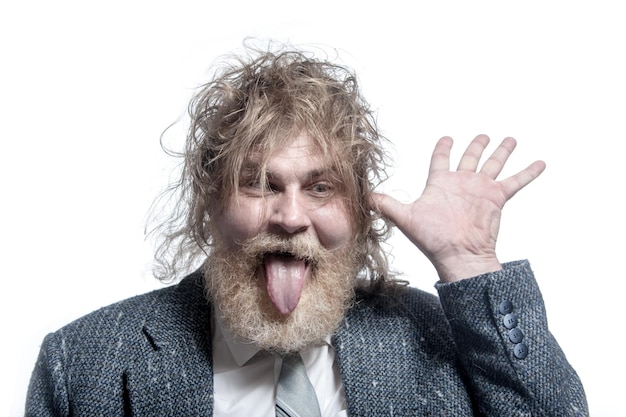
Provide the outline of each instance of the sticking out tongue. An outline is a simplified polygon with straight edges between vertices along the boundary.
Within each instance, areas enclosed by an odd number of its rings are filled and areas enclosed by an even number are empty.
[[[281,314],[288,314],[292,312],[298,304],[305,281],[306,271],[306,265],[305,261],[287,255],[269,254],[265,258],[265,273],[267,284],[267,289],[270,299]]]

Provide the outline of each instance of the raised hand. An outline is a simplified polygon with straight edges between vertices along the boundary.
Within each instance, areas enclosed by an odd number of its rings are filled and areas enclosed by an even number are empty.
[[[500,181],[496,180],[517,144],[513,138],[506,138],[478,170],[480,159],[489,142],[489,137],[480,134],[469,145],[461,158],[456,171],[450,171],[450,152],[453,142],[451,138],[445,137],[439,140],[432,155],[427,184],[421,196],[411,204],[404,204],[387,195],[375,193],[372,197],[372,205],[395,224],[430,260],[436,268],[441,281],[450,282],[501,269],[495,251],[502,209],[510,198],[541,174],[545,168],[544,161],[536,161],[515,175]]]

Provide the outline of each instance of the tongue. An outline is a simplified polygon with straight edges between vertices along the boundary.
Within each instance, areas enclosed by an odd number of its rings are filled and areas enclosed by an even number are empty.
[[[305,281],[306,265],[304,261],[289,256],[275,255],[267,255],[265,258],[265,272],[267,284],[267,289],[270,299],[281,314],[287,314],[292,312],[298,304]]]

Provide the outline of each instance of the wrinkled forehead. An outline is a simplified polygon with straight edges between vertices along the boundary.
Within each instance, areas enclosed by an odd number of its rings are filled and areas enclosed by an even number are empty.
[[[321,138],[304,130],[300,130],[293,133],[289,133],[270,138],[266,138],[255,143],[245,157],[242,168],[246,169],[251,167],[264,168],[273,160],[281,160],[285,159],[300,160],[304,164],[310,164],[319,165],[320,169],[329,170],[336,164],[336,161],[342,158],[338,149],[329,139]]]

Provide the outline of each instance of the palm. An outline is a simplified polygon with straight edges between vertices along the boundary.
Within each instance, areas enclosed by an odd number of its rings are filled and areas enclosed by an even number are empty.
[[[452,143],[451,138],[442,138],[435,148],[431,162],[427,184],[421,196],[412,204],[402,204],[388,196],[375,195],[375,204],[431,261],[440,273],[442,279],[454,280],[465,274],[457,270],[467,264],[468,274],[475,273],[470,264],[476,261],[485,265],[498,265],[495,250],[502,208],[511,197],[540,174],[546,165],[538,160],[520,173],[501,181],[495,180],[517,143],[511,138],[505,139],[477,173],[480,158],[489,141],[486,136],[482,135],[474,139],[465,152],[456,171],[450,171],[450,150]]]
[[[397,226],[430,258],[440,257],[459,248],[465,248],[477,254],[488,252],[495,245],[500,217],[500,211],[506,201],[500,187],[484,175],[461,172],[440,172],[431,177],[421,197],[412,204],[407,206],[408,212],[405,218],[408,223],[403,222]]]

